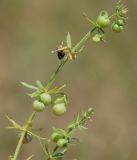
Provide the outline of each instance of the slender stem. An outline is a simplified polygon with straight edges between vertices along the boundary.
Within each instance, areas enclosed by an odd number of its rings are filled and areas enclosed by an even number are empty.
[[[47,90],[51,87],[55,80],[57,75],[65,64],[68,60],[68,59],[67,55],[57,69],[51,76],[47,84],[46,88]]]
[[[66,63],[69,59],[68,60],[68,56],[66,56],[57,69],[52,75],[49,80],[46,87],[47,90],[51,87],[54,82],[56,78],[56,77]],[[87,33],[76,45],[72,48],[72,52],[77,52],[85,43],[90,37],[93,32],[95,31],[96,27],[95,27]]]
[[[32,126],[32,122],[36,114],[35,110],[34,113],[33,111],[31,115],[30,115],[28,120],[25,126],[23,131],[22,132],[18,143],[13,157],[12,160],[17,160],[19,153],[23,143],[23,140],[28,128],[30,128]]]
[[[13,160],[17,160],[19,154],[22,144],[24,137],[26,133],[25,129],[24,131],[22,131],[20,138],[15,151],[13,158],[12,157]]]
[[[91,35],[96,29],[96,27],[95,27],[87,33],[76,45],[72,48],[72,52],[77,52],[82,46],[83,48],[83,46],[88,39],[89,39]]]

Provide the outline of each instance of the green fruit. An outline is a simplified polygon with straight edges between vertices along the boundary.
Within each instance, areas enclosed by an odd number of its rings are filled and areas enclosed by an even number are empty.
[[[41,102],[37,100],[36,99],[33,103],[33,107],[35,111],[40,112],[41,112],[45,109],[45,105]]]
[[[119,33],[123,31],[124,29],[124,27],[120,25],[119,25],[116,23],[112,25],[112,30],[117,33]]]
[[[58,140],[63,138],[65,136],[63,134],[56,132],[55,132],[51,135],[51,139],[56,143]]]
[[[59,139],[57,142],[57,146],[61,148],[66,146],[68,142],[66,139]]]
[[[109,20],[108,12],[106,11],[102,11],[99,15],[97,19],[96,23],[102,28],[108,27],[110,23],[110,18]]]
[[[42,93],[40,96],[40,97],[41,103],[42,101],[45,105],[49,105],[51,102],[51,96],[50,95],[46,93]]]
[[[64,103],[59,103],[61,104],[55,104],[53,107],[53,113],[58,116],[59,116],[63,115],[66,111],[66,108]]]

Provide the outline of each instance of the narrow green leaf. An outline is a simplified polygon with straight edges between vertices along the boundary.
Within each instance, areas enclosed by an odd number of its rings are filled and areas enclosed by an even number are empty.
[[[40,81],[38,80],[37,79],[36,83],[38,87],[38,88],[43,89],[44,87]]]
[[[68,31],[67,38],[67,47],[69,48],[73,47],[72,46],[71,36],[69,32]]]
[[[78,114],[75,119],[75,123],[77,123],[78,124],[80,120],[80,118],[79,114]]]
[[[83,13],[83,15],[89,23],[90,23],[94,26],[96,26],[96,23],[91,20],[86,14],[87,13]]]
[[[35,90],[39,89],[37,87],[24,82],[21,82],[22,85],[26,87],[31,89]]]
[[[12,128],[21,128],[21,126],[12,119],[10,118],[6,115],[6,117],[9,121],[10,122],[11,122],[14,127],[8,127],[9,129]]]
[[[60,87],[56,87],[48,91],[49,94],[55,94],[59,93],[62,89],[66,87],[65,83],[64,85]]]

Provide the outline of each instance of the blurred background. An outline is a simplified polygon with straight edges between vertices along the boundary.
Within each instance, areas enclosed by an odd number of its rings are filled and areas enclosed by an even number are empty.
[[[77,145],[70,148],[65,157],[65,159],[71,160],[75,159],[82,160],[104,160],[108,159],[115,160],[136,160],[137,156],[137,75],[137,22],[137,15],[136,11],[137,5],[137,1],[131,1],[125,0],[124,3],[129,7],[129,19],[124,32],[120,34],[116,34],[112,33],[111,29],[108,29],[106,36],[107,43],[95,43],[89,40],[84,50],[79,56],[77,60],[67,63],[58,77],[56,81],[55,85],[59,85],[66,84],[65,92],[69,97],[69,104],[68,111],[64,116],[59,118],[53,115],[51,109],[47,109],[47,112],[40,113],[36,118],[34,127],[36,130],[39,126],[44,128],[40,134],[49,136],[52,131],[52,126],[65,128],[73,119],[74,114],[86,110],[89,106],[93,106],[95,113],[92,123],[89,123],[87,131],[77,131],[74,136],[80,139]],[[7,160],[9,155],[13,154],[19,137],[16,131],[6,129],[9,123],[5,116],[6,115],[14,119],[23,126],[32,110],[32,101],[27,95],[29,90],[21,86],[20,82],[23,81],[34,84],[37,79],[46,84],[52,72],[61,64],[56,55],[51,53],[61,42],[65,40],[68,31],[72,34],[73,44],[76,44],[85,33],[90,29],[90,25],[85,19],[82,14],[84,12],[93,20],[96,18],[100,10],[105,9],[111,12],[115,9],[116,0],[107,0],[103,1],[97,0],[71,0],[67,1],[63,0],[54,1],[42,0],[0,0],[0,160]],[[34,139],[31,143],[23,146],[19,159],[24,160],[30,155],[35,153],[34,160],[45,159],[45,156],[41,150],[38,142]]]

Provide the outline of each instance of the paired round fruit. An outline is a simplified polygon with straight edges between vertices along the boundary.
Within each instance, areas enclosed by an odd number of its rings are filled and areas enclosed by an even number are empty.
[[[33,103],[33,107],[35,111],[40,112],[44,111],[45,107],[45,105],[41,102],[37,100],[36,99]]]
[[[109,16],[107,11],[102,11],[99,15],[96,22],[99,26],[99,27],[104,28],[109,26],[110,22]]]
[[[53,106],[52,110],[53,108],[53,113],[58,116],[59,116],[63,115],[66,111],[66,105],[68,104],[68,100],[66,95],[62,94],[64,95],[61,95],[55,99],[55,101],[53,102]]]
[[[63,129],[57,129],[59,128],[55,129],[51,136],[52,141],[55,143],[56,143],[57,146],[61,148],[66,146],[68,143],[68,142],[67,138],[66,133]]]
[[[51,105],[51,99],[52,101],[51,97],[52,96],[47,93],[43,93],[39,96],[39,100],[35,100],[33,103],[33,109],[38,112],[40,112],[44,111],[46,105],[47,107],[50,103]]]
[[[42,93],[39,98],[40,98],[40,101],[43,102],[46,106],[50,104],[51,104],[51,95],[50,95],[47,93]]]
[[[124,30],[124,26],[122,25],[117,24],[119,23],[115,23],[113,24],[112,25],[112,30],[117,33],[119,33],[123,31]]]
[[[121,19],[119,19],[115,21],[112,25],[112,30],[117,33],[119,33],[123,31],[124,30],[125,20]]]
[[[53,107],[53,113],[58,116],[59,116],[63,115],[66,111],[66,107],[64,103],[58,103],[60,104],[55,104]]]
[[[51,100],[51,95],[50,95],[47,93],[43,93],[39,96],[39,100],[35,100],[33,103],[33,107],[35,111],[40,112],[44,111],[46,105],[47,107],[50,103],[51,105],[52,98]],[[52,107],[53,111],[53,113],[58,116],[59,116],[63,115],[66,111],[66,106],[68,102],[67,103],[67,99],[66,95],[65,95],[58,97],[54,102],[53,109]]]
[[[58,132],[54,132],[51,136],[51,138],[53,141],[53,142],[57,143],[58,140],[63,138],[64,136],[64,134]]]

